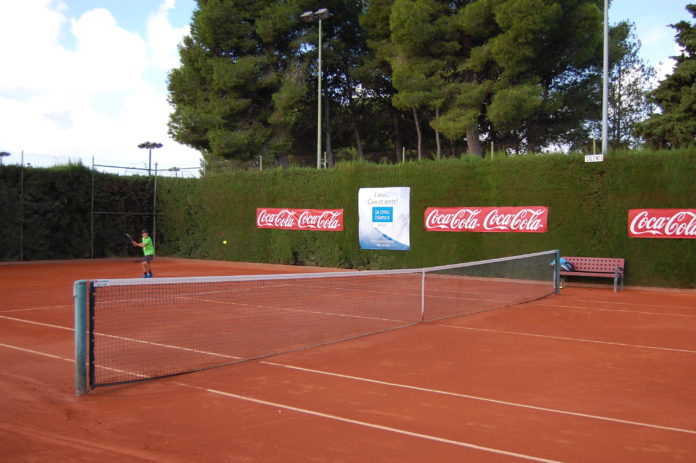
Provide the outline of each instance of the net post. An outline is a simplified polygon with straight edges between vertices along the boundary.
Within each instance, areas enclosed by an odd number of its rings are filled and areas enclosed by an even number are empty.
[[[560,274],[561,266],[560,259],[561,257],[559,249],[555,250],[554,263],[553,267],[554,269],[554,294],[560,294]]]
[[[86,393],[88,388],[87,383],[87,328],[86,324],[87,320],[87,289],[90,282],[83,280],[79,280],[74,283],[74,289],[73,293],[75,306],[74,307],[75,365],[75,392],[78,397]]]

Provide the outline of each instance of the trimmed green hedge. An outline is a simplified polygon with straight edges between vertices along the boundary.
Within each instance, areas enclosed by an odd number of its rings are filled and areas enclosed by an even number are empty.
[[[640,239],[628,237],[627,213],[630,208],[696,208],[696,150],[653,153],[615,153],[601,163],[585,163],[580,155],[544,155],[486,160],[471,158],[392,165],[346,163],[329,170],[302,169],[255,171],[235,171],[192,179],[164,178],[157,179],[157,254],[184,257],[353,268],[407,268],[454,263],[559,248],[564,255],[622,257],[627,260],[626,283],[632,285],[696,288],[696,239]],[[0,260],[84,258],[91,256],[91,198],[94,179],[95,211],[107,213],[94,215],[94,257],[138,255],[122,234],[152,227],[154,181],[149,177],[128,177],[96,173],[81,165],[44,169],[1,166],[0,175]],[[411,186],[411,251],[361,251],[358,240],[358,192],[361,187]],[[423,222],[426,206],[534,206],[549,206],[549,232],[541,234],[511,233],[426,233]],[[344,232],[295,231],[256,229],[255,218],[257,207],[288,208],[344,209]]]
[[[0,167],[0,261],[68,259],[97,257],[136,256],[139,250],[129,244],[123,233],[137,234],[143,227],[151,227],[154,204],[153,199],[154,182],[148,177],[129,177],[95,172],[81,165],[70,165],[51,168],[31,168],[12,165]],[[92,198],[95,213],[92,217]]]
[[[188,257],[353,268],[395,268],[429,266],[559,248],[564,255],[623,257],[627,260],[626,283],[636,285],[695,288],[696,284],[696,240],[628,238],[627,211],[631,208],[696,208],[696,188],[692,185],[696,172],[696,152],[679,152],[615,154],[607,157],[604,163],[584,163],[581,156],[550,155],[488,160],[469,159],[386,165],[353,163],[342,164],[331,170],[302,169],[259,171],[237,171],[195,179],[161,179],[157,187],[165,214],[160,220],[163,238],[158,249],[165,254]],[[549,232],[542,234],[433,233],[424,231],[424,208],[432,206],[535,206],[549,206]],[[358,242],[358,190],[363,187],[384,187],[388,186],[411,186],[411,251],[361,251]],[[255,227],[256,207],[344,209],[344,232],[262,230]]]

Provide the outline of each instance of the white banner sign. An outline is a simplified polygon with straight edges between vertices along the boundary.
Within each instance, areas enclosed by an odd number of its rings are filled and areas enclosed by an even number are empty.
[[[389,187],[387,188],[360,188],[359,193],[359,241],[362,249],[375,250],[410,250],[410,187]]]

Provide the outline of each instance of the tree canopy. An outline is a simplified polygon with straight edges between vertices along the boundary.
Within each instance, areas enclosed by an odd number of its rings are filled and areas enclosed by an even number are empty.
[[[316,149],[318,49],[322,49],[322,147],[329,167],[342,158],[392,162],[407,154],[411,158],[460,156],[467,153],[481,156],[487,144],[512,154],[535,152],[549,146],[583,147],[601,116],[602,0],[326,0],[320,3],[308,0],[198,0],[190,31],[180,48],[182,66],[169,75],[169,97],[174,109],[169,123],[170,134],[178,141],[201,151],[209,169],[219,165],[248,166],[264,155],[267,163],[311,165]],[[301,22],[301,13],[325,7],[333,14],[322,22],[323,40],[318,44],[318,24]],[[614,32],[612,42],[626,41],[626,35]],[[635,51],[624,47],[616,60]]]
[[[682,21],[671,26],[677,31],[676,40],[682,49],[682,53],[674,58],[676,63],[672,74],[666,77],[650,95],[655,104],[661,108],[661,113],[654,113],[645,121],[637,126],[636,133],[647,141],[648,145],[657,148],[673,148],[690,146],[696,143],[696,27],[687,21]],[[696,19],[696,4],[689,4],[685,7]]]

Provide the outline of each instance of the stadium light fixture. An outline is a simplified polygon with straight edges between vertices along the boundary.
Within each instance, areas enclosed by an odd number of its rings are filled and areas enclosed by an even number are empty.
[[[3,165],[3,158],[12,155],[8,152],[2,151],[4,152],[0,152],[0,165]]]
[[[151,157],[152,149],[155,149],[160,148],[163,146],[161,143],[153,142],[146,141],[138,145],[138,148],[144,149],[148,149],[149,151],[148,176],[152,175],[151,174]]]
[[[327,19],[332,15],[327,8],[321,8],[315,11],[307,11],[301,14],[299,18],[303,21],[308,22],[318,21],[318,70],[317,74],[318,90],[318,102],[317,111],[318,115],[317,132],[317,169],[321,169],[321,130],[322,126],[321,117],[321,102],[322,92],[321,88],[322,74],[322,20]]]

